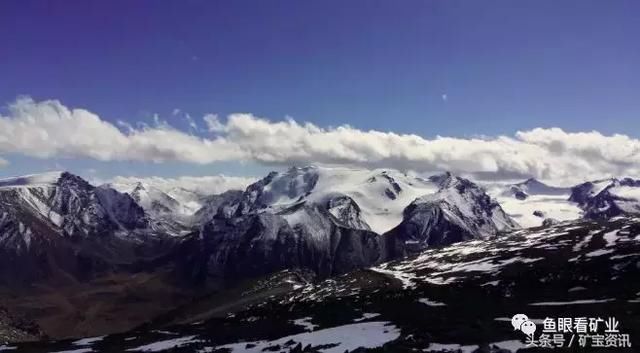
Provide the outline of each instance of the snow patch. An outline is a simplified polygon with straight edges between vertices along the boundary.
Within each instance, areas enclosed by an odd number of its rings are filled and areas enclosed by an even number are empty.
[[[577,252],[587,247],[589,244],[593,236],[593,235],[597,232],[593,231],[588,234],[582,239],[577,243],[574,245],[573,250],[575,252]]]
[[[480,286],[487,286],[491,285],[492,286],[497,286],[500,282],[500,280],[496,280],[494,281],[490,281],[483,284]]]
[[[611,249],[608,250],[604,249],[599,249],[585,254],[585,256],[590,257],[596,257],[615,252]]]
[[[380,316],[380,314],[378,313],[363,313],[361,317],[357,319],[354,320],[354,322],[358,322],[366,320]]]
[[[573,287],[568,290],[568,292],[582,291],[587,289],[586,287],[578,286],[574,287]]]
[[[0,188],[28,187],[33,186],[53,185],[60,179],[62,172],[58,171],[49,172],[38,174],[27,175],[0,179]]]
[[[194,338],[197,336],[187,336],[184,337],[161,341],[141,346],[136,348],[128,349],[127,351],[152,352],[157,352],[170,349],[177,348],[190,344],[200,342],[200,340]]]
[[[104,339],[105,336],[99,336],[95,337],[92,337],[80,339],[76,341],[75,340],[72,344],[81,346],[90,345],[96,342],[98,342]]]
[[[431,343],[423,352],[436,352],[469,353],[476,352],[481,346],[475,345],[445,344],[436,343]],[[518,340],[510,340],[506,341],[494,342],[489,344],[490,347],[495,347],[508,350],[512,352],[516,352],[521,349],[527,348],[526,344]]]
[[[592,299],[580,300],[561,302],[541,302],[531,303],[528,305],[533,306],[554,306],[575,305],[590,304],[601,303],[605,303],[615,301],[615,298],[609,298],[607,299]]]
[[[419,302],[428,306],[437,307],[442,306],[446,306],[446,304],[441,302],[435,301],[433,301],[427,298],[422,298],[418,299]]]
[[[626,186],[615,186],[617,187],[610,188],[609,191],[610,194],[626,199],[640,201],[640,187]]]
[[[606,247],[614,246],[618,238],[618,230],[613,230],[615,231],[608,232],[603,235],[603,238],[606,242]]]
[[[463,346],[459,344],[451,344],[431,343],[423,352],[439,352],[472,353],[477,349],[478,345],[467,345]]]
[[[384,264],[380,266],[370,268],[370,270],[387,275],[396,279],[400,281],[402,285],[403,289],[415,288],[415,284],[413,280],[417,277],[412,273],[399,271],[391,270],[384,268]]]
[[[230,349],[232,353],[261,353],[266,351],[273,352],[287,352],[299,343],[304,347],[308,345],[314,346],[335,344],[335,346],[318,350],[324,353],[341,353],[354,350],[358,348],[373,348],[380,347],[387,343],[396,339],[400,336],[400,330],[396,327],[387,322],[374,322],[376,321],[341,326],[305,333],[288,336],[271,341],[260,341],[233,343],[215,347],[215,349]],[[281,349],[274,349],[277,345]]]
[[[306,331],[314,331],[315,327],[316,328],[320,326],[311,323],[312,318],[310,317],[305,317],[303,318],[297,319],[293,321],[294,324],[300,326],[304,327]]]

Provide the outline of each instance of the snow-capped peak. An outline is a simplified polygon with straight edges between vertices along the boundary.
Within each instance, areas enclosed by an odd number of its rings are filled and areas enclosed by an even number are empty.
[[[527,191],[531,194],[544,193],[549,193],[549,191],[554,191],[559,189],[564,191],[564,188],[558,188],[550,186],[534,178],[530,178],[525,181],[516,185],[521,187]]]
[[[442,188],[447,186],[445,185],[455,182],[456,178],[451,172],[447,171],[444,172],[439,174],[436,174],[428,177],[428,180],[432,182],[437,184],[437,185]]]
[[[44,185],[51,185],[56,184],[63,174],[65,174],[68,172],[58,171],[53,171],[42,173],[19,176],[4,178],[0,179],[0,187],[4,188],[11,187],[39,186]]]
[[[596,196],[608,188],[612,186],[618,182],[618,179],[614,178],[608,178],[599,180],[586,182],[573,187],[571,190],[571,196],[570,200],[574,202],[581,204],[587,201],[587,199],[591,198]]]
[[[485,193],[484,189],[466,179],[455,176],[449,173],[432,176],[429,180],[436,182],[439,187],[436,192],[419,197],[406,207],[403,213],[403,221],[396,227],[386,234],[390,241],[391,248],[396,256],[403,253],[419,251],[425,247],[446,245],[468,239],[488,238],[496,235],[500,232],[515,229],[520,226],[506,214],[498,203]]]
[[[479,220],[480,228],[486,225],[491,225],[489,233],[517,228],[518,224],[509,218],[504,212],[498,203],[485,193],[483,189],[467,179],[455,176],[450,173],[446,173],[435,177],[439,181],[440,189],[435,193],[423,196],[415,200],[413,204],[430,203],[437,203],[439,202],[448,204],[450,209],[455,210],[455,216],[466,223],[472,220]],[[432,176],[429,180],[435,180]]]
[[[187,222],[186,217],[191,216],[203,206],[201,200],[204,196],[200,195],[180,193],[173,193],[171,189],[166,191],[154,186],[139,181],[130,183],[113,183],[104,185],[128,194],[144,209],[149,213],[155,216],[167,216],[179,218],[176,221]],[[184,197],[185,195],[192,197]]]
[[[534,178],[528,178],[526,181],[514,184],[507,188],[504,192],[504,196],[511,196],[521,200],[523,200],[531,196],[542,195],[567,195],[571,192],[569,188],[551,186]]]
[[[370,170],[342,168],[334,168],[310,166],[293,168],[283,172],[273,172],[261,180],[249,186],[246,191],[240,207],[244,212],[260,209],[270,209],[276,212],[290,207],[301,202],[326,206],[329,200],[346,196],[352,199],[360,208],[362,220],[374,231],[381,234],[393,228],[402,221],[402,213],[405,207],[418,197],[438,191],[439,186],[432,181],[409,176],[398,171],[385,169]]]
[[[514,219],[523,227],[536,227],[541,226],[545,218],[551,218],[561,221],[576,219],[581,217],[582,211],[578,205],[569,199],[571,192],[571,188],[553,186],[534,178],[530,178],[524,181],[515,183],[509,182],[494,182],[483,184],[488,194],[497,200],[508,215]]]
[[[67,172],[50,172],[3,179],[0,189],[0,197],[3,201],[0,207],[0,212],[3,216],[0,225],[5,227],[0,239],[18,243],[22,240],[28,245],[36,232],[40,238],[54,234],[75,236],[79,235],[86,236],[145,228],[148,223],[143,210],[131,198],[112,189],[95,187],[80,177]]]
[[[616,179],[612,178],[591,182],[587,182],[574,187],[571,194],[570,200],[579,204],[584,211],[585,217],[594,219],[614,217],[623,213],[636,214],[640,214],[640,180],[635,180],[631,178]]]

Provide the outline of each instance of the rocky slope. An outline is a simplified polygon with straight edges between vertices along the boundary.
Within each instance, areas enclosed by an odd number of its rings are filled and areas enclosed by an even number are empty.
[[[592,219],[602,219],[609,218],[624,214],[640,214],[640,180],[635,180],[628,177],[623,179],[609,179],[584,183],[574,187],[570,196],[570,200],[577,203],[584,211],[584,217]]]
[[[174,226],[174,235],[182,235],[210,220],[217,212],[219,206],[236,201],[242,194],[242,190],[228,190],[218,194],[208,194],[200,190],[192,190],[177,186],[171,186],[171,183],[166,183],[161,186],[154,185],[143,182],[122,182],[115,183],[108,183],[103,186],[128,194],[152,217]]]
[[[283,173],[273,173],[249,186],[237,201],[222,205],[211,221],[205,224],[197,235],[192,236],[180,251],[187,255],[182,263],[183,272],[203,278],[216,277],[243,277],[259,275],[288,268],[309,268],[324,277],[342,273],[404,255],[406,246],[415,247],[441,246],[472,238],[487,238],[517,226],[483,190],[468,180],[446,174],[426,180],[388,171],[361,171],[308,167],[291,169]],[[397,225],[385,235],[373,231],[386,229],[392,225]]]
[[[77,176],[64,172],[51,173],[0,180],[0,283],[6,285],[28,283],[39,280],[77,280],[90,278],[94,273],[104,271],[119,265],[137,261],[158,250],[157,244],[162,238],[161,225],[153,222],[130,196],[105,187],[95,187]]]
[[[244,192],[240,190],[229,190],[220,194],[207,196],[201,199],[201,206],[193,215],[191,219],[192,225],[200,226],[206,223],[215,217],[219,209],[223,206],[236,203]]]
[[[27,341],[42,340],[47,338],[38,325],[31,321],[24,318],[18,318],[13,315],[5,308],[0,307],[0,351],[2,351],[2,345],[3,341]]]
[[[445,173],[446,174],[430,177],[430,181],[438,185],[438,189],[435,193],[423,196],[415,200],[404,210],[403,221],[396,227],[386,234],[387,243],[393,242],[393,249],[402,248],[411,252],[419,251],[428,247],[447,245],[466,240],[475,239],[485,239],[494,237],[499,233],[519,228],[518,224],[511,219],[503,210],[499,204],[485,193],[483,189],[468,180]],[[399,253],[392,257],[401,257]]]
[[[166,327],[151,326],[125,333],[92,339],[34,343],[10,346],[16,352],[57,351],[79,349],[95,352],[129,351],[214,352],[414,352],[532,352],[539,351],[526,346],[524,333],[512,330],[511,317],[517,313],[523,313],[540,326],[534,336],[539,337],[543,319],[563,317],[615,317],[619,322],[619,332],[629,334],[633,344],[640,333],[639,306],[640,285],[636,280],[640,272],[640,218],[619,217],[611,220],[567,222],[544,229],[519,230],[492,239],[461,242],[445,248],[428,249],[415,257],[383,264],[312,284],[301,283],[288,292],[276,294],[260,303],[222,318],[213,317]],[[622,352],[633,352],[632,347],[615,349]],[[577,337],[572,349],[580,349]],[[569,344],[570,335],[566,335],[565,345]]]

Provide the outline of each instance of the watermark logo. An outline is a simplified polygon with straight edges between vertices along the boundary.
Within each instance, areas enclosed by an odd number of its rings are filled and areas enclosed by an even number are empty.
[[[533,338],[533,336],[536,330],[536,324],[531,321],[529,321],[528,316],[524,314],[517,314],[512,317],[511,323],[515,330],[520,330],[528,336]]]
[[[620,322],[614,317],[609,317],[605,319],[598,317],[566,317],[552,318],[548,317],[542,320],[542,332],[536,337],[536,331],[537,327],[533,320],[524,314],[516,314],[511,318],[511,323],[515,331],[520,331],[526,335],[526,342],[528,347],[552,348],[586,347],[605,348],[631,348],[631,343],[630,336],[620,331]]]
[[[512,325],[514,328],[514,330],[520,330],[521,325],[526,321],[528,321],[528,319],[527,315],[523,314],[517,314],[513,316],[511,321]]]

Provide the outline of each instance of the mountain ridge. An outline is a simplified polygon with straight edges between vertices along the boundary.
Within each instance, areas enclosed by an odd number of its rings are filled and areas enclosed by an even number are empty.
[[[180,198],[165,198],[166,193],[156,193],[143,183],[135,183],[125,194],[107,185],[94,186],[77,176],[64,172],[4,179],[0,191],[0,287],[10,289],[14,283],[24,290],[33,284],[42,285],[57,293],[68,287],[102,291],[107,282],[109,304],[143,297],[151,306],[142,308],[131,321],[122,321],[109,310],[123,309],[106,306],[92,318],[96,323],[121,322],[123,330],[150,319],[151,314],[183,303],[194,295],[230,288],[240,281],[258,278],[285,270],[306,270],[320,279],[341,275],[397,259],[469,240],[487,242],[515,232],[519,220],[502,201],[556,206],[548,200],[567,202],[570,195],[530,195],[525,201],[503,193],[507,185],[494,190],[447,172],[422,178],[391,170],[374,170],[304,167],[271,173],[240,191],[205,196],[198,201],[203,206],[193,214],[193,224],[174,224],[171,211],[158,206],[153,210],[155,201],[176,205]],[[636,180],[600,186],[605,193],[587,193],[585,206],[599,194],[606,195],[624,215],[634,210],[631,196],[636,189]],[[42,312],[36,321],[44,324],[45,331],[63,335],[79,328],[52,328],[44,307],[38,307],[30,312]],[[105,304],[105,298],[82,298],[83,307]],[[119,286],[136,288],[134,292],[119,293]],[[543,224],[553,229],[552,217],[547,217]],[[41,305],[53,305],[46,296]],[[78,299],[69,288],[65,295]],[[543,208],[541,216],[554,216]],[[18,302],[16,307],[35,305]],[[150,282],[142,286],[138,277]],[[22,271],[10,271],[16,264]],[[101,331],[81,331],[88,335]],[[611,218],[605,212],[601,219]]]

